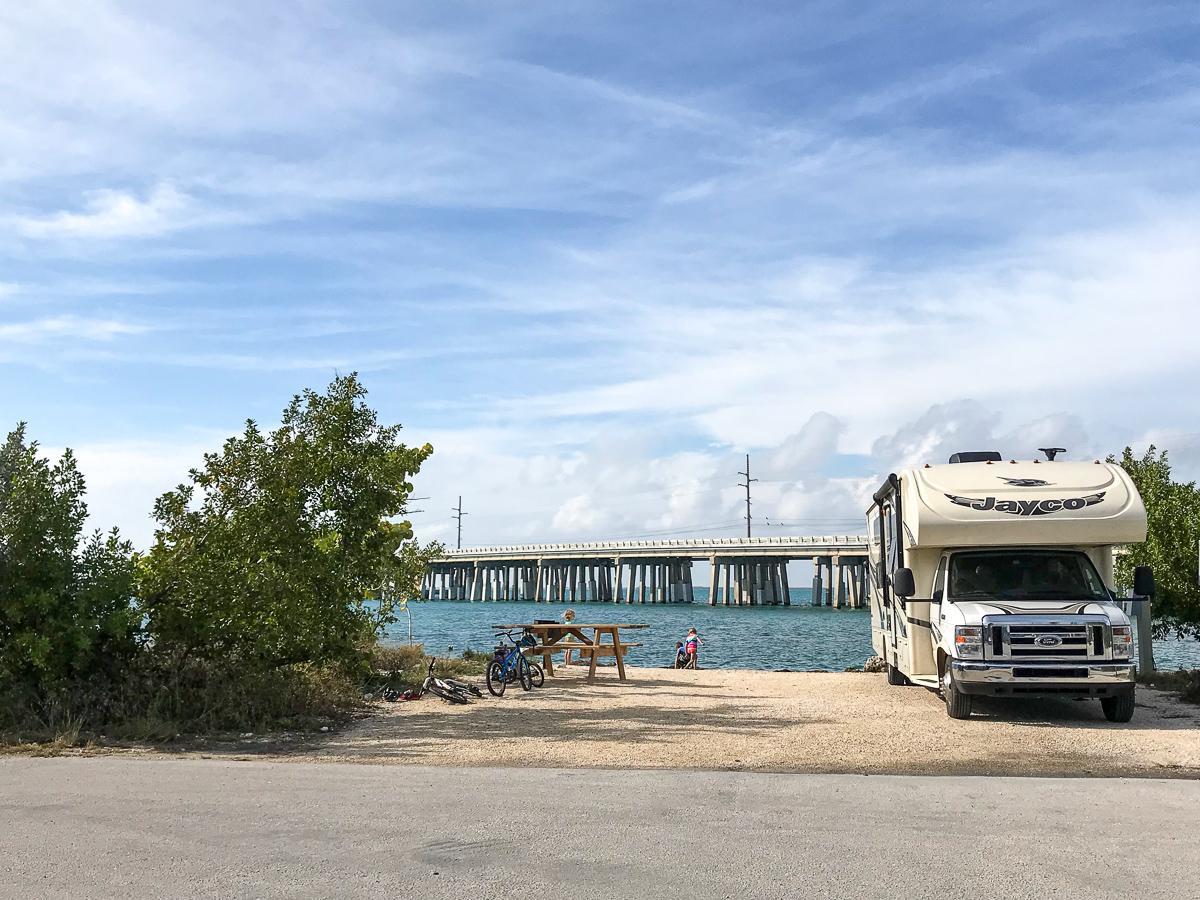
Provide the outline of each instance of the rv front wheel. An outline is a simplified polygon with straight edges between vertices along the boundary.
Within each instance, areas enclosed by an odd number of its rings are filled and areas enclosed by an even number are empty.
[[[969,719],[972,712],[972,696],[958,691],[954,682],[951,672],[948,667],[942,678],[942,694],[945,702],[948,715],[955,719]]]
[[[1118,723],[1127,723],[1133,718],[1135,703],[1135,696],[1132,690],[1127,693],[1101,699],[1102,710],[1106,719],[1111,722]]]

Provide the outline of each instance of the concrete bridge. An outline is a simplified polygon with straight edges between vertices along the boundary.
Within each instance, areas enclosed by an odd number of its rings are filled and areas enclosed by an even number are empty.
[[[657,603],[695,602],[692,562],[707,561],[710,567],[709,605],[790,605],[787,562],[797,560],[813,562],[813,605],[858,608],[865,605],[867,570],[867,537],[854,536],[690,539],[497,546],[449,550],[429,567],[422,585],[421,598],[490,601]]]

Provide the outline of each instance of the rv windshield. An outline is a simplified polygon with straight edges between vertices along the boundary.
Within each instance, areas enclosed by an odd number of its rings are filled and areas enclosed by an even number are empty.
[[[999,598],[1011,600],[1061,600],[1102,601],[1112,599],[1090,559],[1083,552],[1034,550],[1006,550],[954,553],[951,557],[949,572],[949,601],[983,598]]]

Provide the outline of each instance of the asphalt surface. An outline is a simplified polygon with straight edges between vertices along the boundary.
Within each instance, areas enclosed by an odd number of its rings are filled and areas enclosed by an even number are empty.
[[[1200,782],[1139,779],[1035,779],[984,777],[781,775],[717,772],[437,768],[431,767],[110,758],[0,759],[0,897],[256,897],[585,898],[986,897],[1196,897],[1200,892]]]

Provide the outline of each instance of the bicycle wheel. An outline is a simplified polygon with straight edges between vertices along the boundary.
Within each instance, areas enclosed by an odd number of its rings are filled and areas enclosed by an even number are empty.
[[[475,697],[482,697],[482,692],[476,685],[454,679],[441,679],[452,688],[457,691],[469,694]]]
[[[494,696],[499,697],[503,696],[506,686],[506,680],[502,665],[500,663],[493,661],[488,666],[486,673],[486,684],[489,692]]]
[[[519,677],[521,686],[524,691],[530,691],[533,686],[533,681],[531,665],[523,656],[519,663]]]
[[[544,685],[545,677],[542,667],[538,664],[530,663],[531,679],[533,687],[539,688]]]
[[[446,689],[439,685],[433,684],[429,686],[429,691],[434,694],[451,703],[460,704],[466,704],[470,702],[467,697],[454,691]]]

